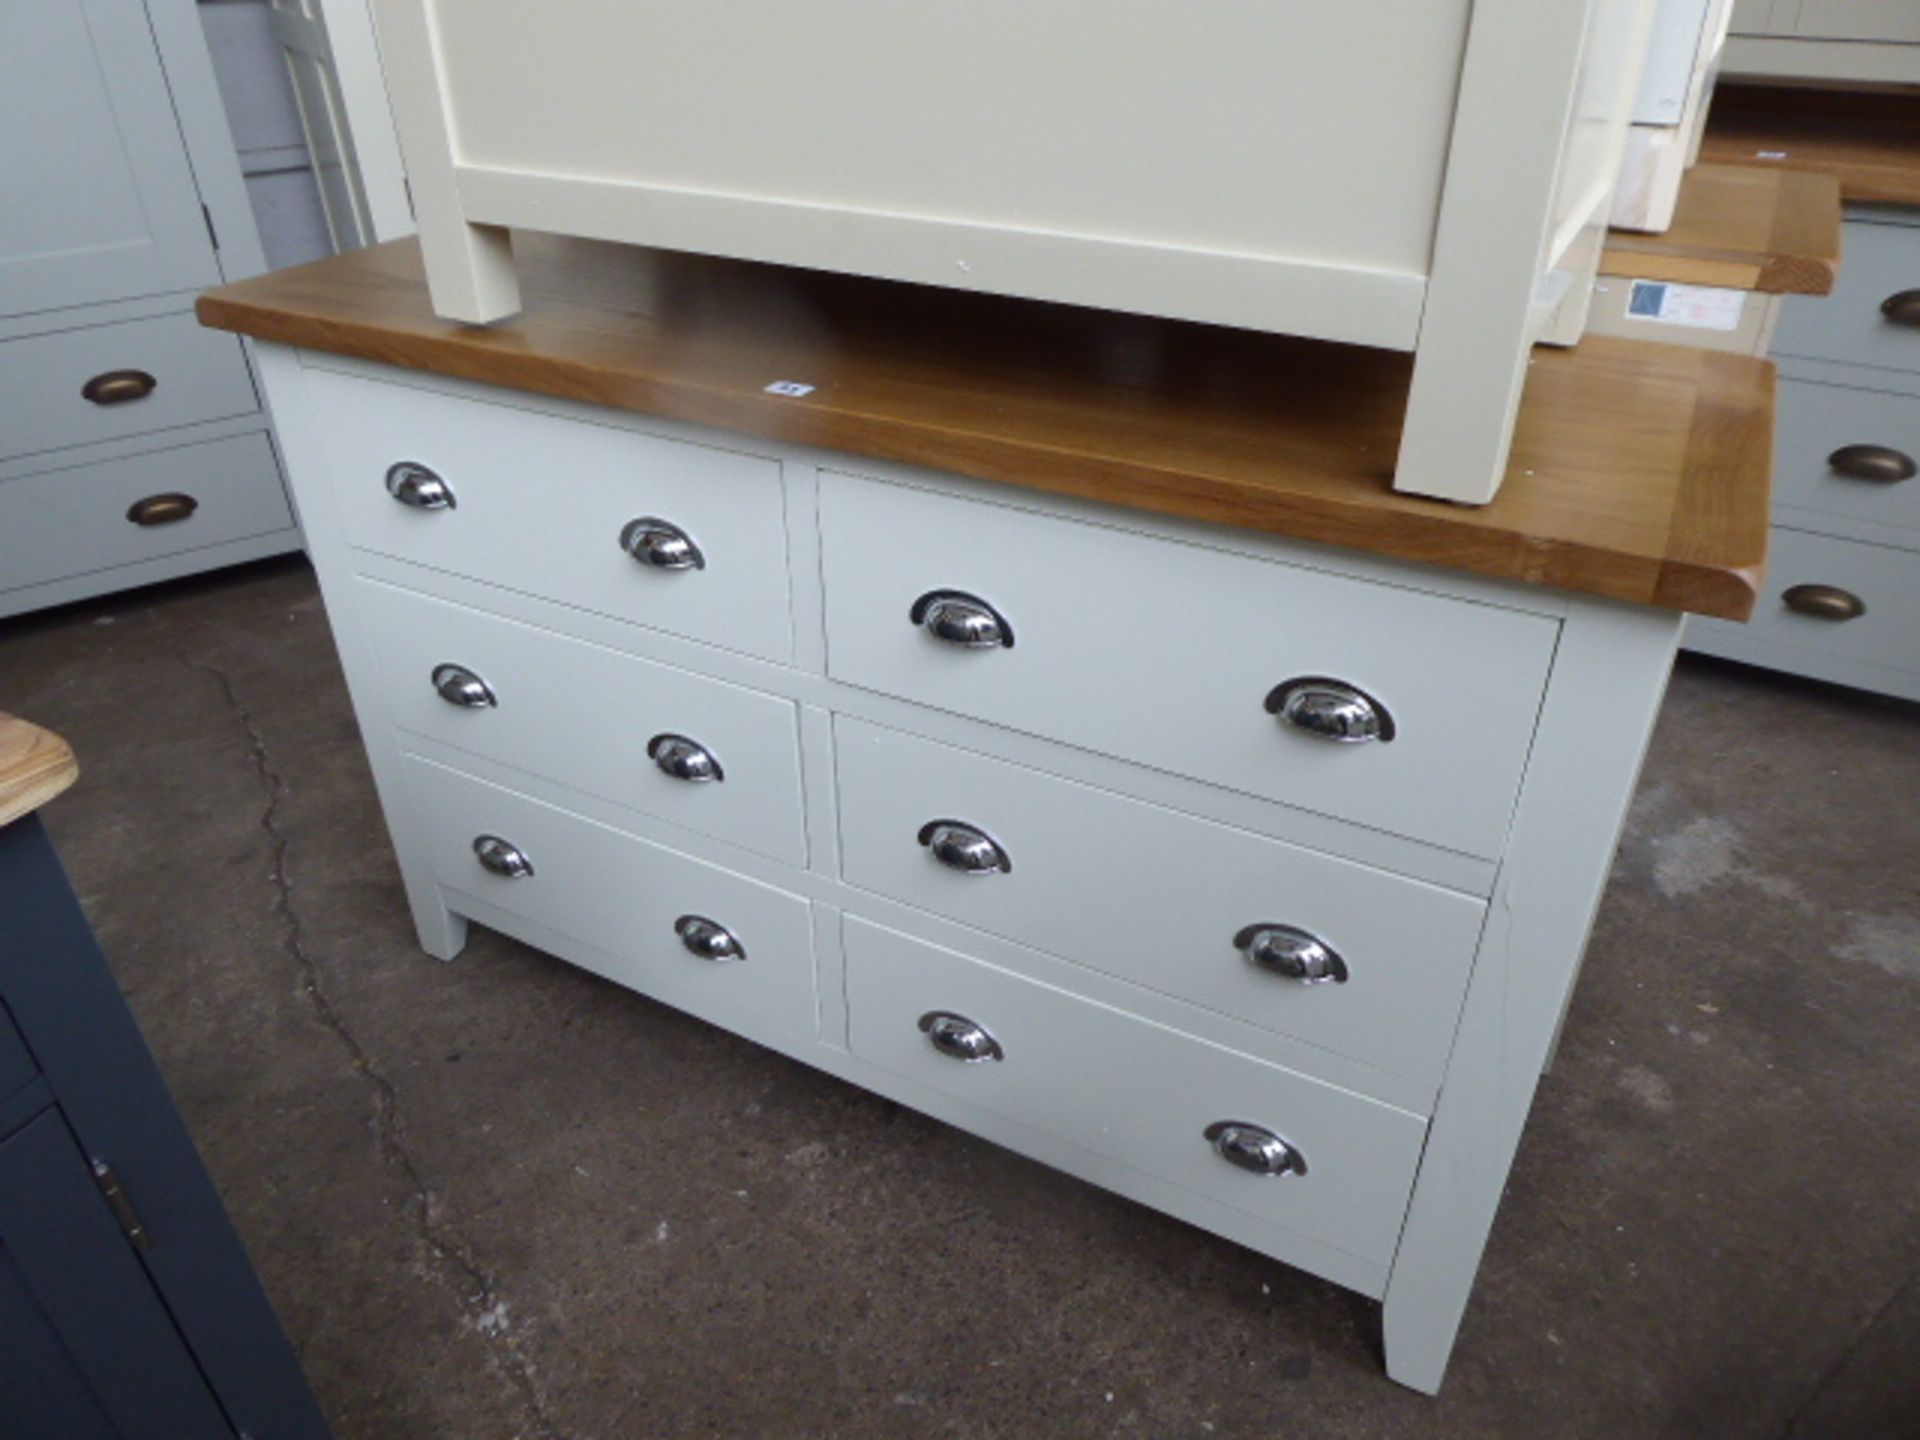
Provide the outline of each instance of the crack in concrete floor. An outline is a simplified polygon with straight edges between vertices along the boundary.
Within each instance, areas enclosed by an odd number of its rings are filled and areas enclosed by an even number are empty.
[[[488,1348],[490,1361],[521,1396],[530,1433],[540,1440],[568,1440],[564,1432],[553,1419],[531,1363],[506,1318],[510,1310],[495,1278],[459,1233],[440,1216],[419,1164],[406,1142],[397,1087],[379,1068],[325,990],[316,958],[308,951],[288,869],[290,841],[279,819],[289,789],[252,714],[229,675],[218,666],[178,650],[182,665],[213,680],[244,735],[253,767],[268,797],[258,823],[268,842],[274,908],[281,921],[283,948],[295,965],[301,990],[320,1024],[338,1042],[373,1093],[374,1132],[382,1159],[404,1179],[415,1235],[433,1261],[429,1268],[461,1307],[466,1325]]]

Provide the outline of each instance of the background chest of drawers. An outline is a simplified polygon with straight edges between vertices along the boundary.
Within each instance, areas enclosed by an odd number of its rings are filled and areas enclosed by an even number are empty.
[[[1437,1388],[1521,1126],[1571,983],[1680,628],[1677,612],[1416,566],[270,344],[261,364],[424,947],[450,959],[476,920],[862,1085],[1385,1302],[1389,1372],[1412,1386]]]
[[[247,357],[237,339],[198,328],[191,307],[199,289],[262,269],[258,240],[193,4],[173,0],[46,0],[10,8],[0,61],[0,328],[0,616],[298,548],[300,540]]]
[[[1684,639],[1689,649],[1912,699],[1920,695],[1920,471],[1920,209],[1855,206],[1845,226],[1845,263],[1831,297],[1786,299],[1772,346],[1779,372],[1779,427],[1776,450],[1773,567],[1752,622],[1743,626],[1697,617],[1689,622]]]

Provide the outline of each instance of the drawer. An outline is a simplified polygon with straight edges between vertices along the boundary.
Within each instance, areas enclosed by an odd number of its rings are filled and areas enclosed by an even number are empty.
[[[1838,387],[1801,381],[1778,381],[1778,420],[1774,482],[1775,505],[1875,526],[1902,527],[1910,533],[1920,531],[1920,476],[1913,473],[1920,462],[1920,397]]]
[[[390,715],[400,727],[796,865],[806,862],[796,711],[792,702],[374,582],[362,581],[367,613],[380,651]],[[711,757],[717,778],[703,780],[697,754],[678,767],[687,778],[672,776],[649,755],[661,736],[687,739]],[[450,695],[435,686],[438,674]]]
[[[0,589],[9,589],[133,563],[289,528],[294,523],[267,435],[254,433],[0,481]],[[132,508],[150,499],[156,503],[142,512],[152,523],[136,523]]]
[[[818,1033],[810,906],[803,898],[411,755],[405,762],[405,777],[433,874],[457,913],[463,896],[586,943],[604,953],[606,978],[693,1012],[725,1019],[742,1016],[798,1035]],[[692,951],[700,936],[682,937],[688,917],[708,922],[731,935],[745,958],[710,958]],[[531,874],[507,875],[483,866],[475,846],[484,836],[504,841],[531,865]]]
[[[1920,672],[1920,629],[1914,622],[1920,614],[1920,552],[1841,539],[1775,527],[1773,533],[1766,588],[1749,623],[1740,630],[1754,640],[1766,640],[1862,662]],[[1798,612],[1786,603],[1786,594],[1805,586],[1831,587],[1858,601],[1865,609],[1854,618],[1824,618]]]
[[[1376,1263],[1394,1254],[1425,1132],[1421,1118],[851,916],[845,922],[850,1047],[854,1055],[957,1098]],[[1235,1167],[1215,1152],[1207,1131],[1221,1121],[1261,1126],[1281,1137],[1304,1158],[1305,1173],[1257,1174]],[[937,1049],[921,1023],[935,1015],[948,1015],[985,1029],[999,1056],[969,1062]]]
[[[1785,301],[1773,345],[1775,355],[1804,357],[1849,364],[1920,372],[1920,323],[1898,324],[1882,312],[1882,305],[1892,297],[1920,290],[1920,228],[1849,221],[1843,231],[1844,259],[1834,291],[1829,297],[1790,297]],[[1909,305],[1920,316],[1920,300]]]
[[[322,371],[310,371],[316,413],[353,417],[327,434],[334,487],[349,540],[366,549],[752,655],[788,660],[792,647],[783,485],[777,460],[669,440],[613,426],[586,423]],[[622,544],[635,521],[665,521],[690,538],[700,563],[666,569],[635,559]],[[388,475],[397,465],[423,465],[452,492],[451,508],[411,508],[389,494]]]
[[[249,414],[259,407],[239,339],[200,327],[191,311],[179,314],[23,337],[0,344],[0,459]]]
[[[0,1004],[0,1100],[9,1097],[34,1078],[38,1072],[36,1063],[14,1024],[4,1004]]]
[[[1444,1069],[1485,910],[1478,900],[1062,779],[838,716],[835,725],[844,873],[850,883],[1436,1087]],[[958,819],[1001,846],[1011,868],[971,872],[944,864],[920,838],[928,824]],[[1343,979],[1308,983],[1287,976],[1314,939],[1337,958]],[[1255,927],[1285,927],[1263,945],[1244,933]],[[1261,951],[1278,970],[1258,967],[1236,942]]]
[[[1550,619],[1164,539],[841,475],[821,477],[828,669],[839,680],[1482,857],[1500,854],[1559,630]],[[1328,676],[1360,688],[1392,717],[1391,740],[1339,744],[1282,724],[1266,705],[1283,683]],[[1013,645],[969,650],[940,642],[912,619],[922,597],[941,590],[965,591],[995,607],[1010,625]]]

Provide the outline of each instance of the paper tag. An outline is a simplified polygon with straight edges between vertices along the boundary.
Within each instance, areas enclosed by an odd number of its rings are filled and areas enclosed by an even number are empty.
[[[1626,312],[1628,318],[1727,332],[1737,329],[1744,310],[1746,291],[1637,280],[1633,280]]]
[[[812,393],[816,387],[812,385],[788,380],[782,380],[771,383],[764,387],[766,393],[791,397],[802,397]]]

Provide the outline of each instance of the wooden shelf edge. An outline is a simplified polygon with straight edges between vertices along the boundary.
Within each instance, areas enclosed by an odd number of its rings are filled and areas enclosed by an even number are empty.
[[[1663,234],[1610,230],[1603,247],[1601,272],[1641,279],[1777,294],[1827,295],[1836,284],[1841,258],[1842,199],[1839,179],[1826,174],[1704,163],[1687,173],[1673,225]]]
[[[79,766],[70,746],[58,735],[17,717],[0,713],[0,826],[4,826],[40,808],[72,786],[79,776]]]

